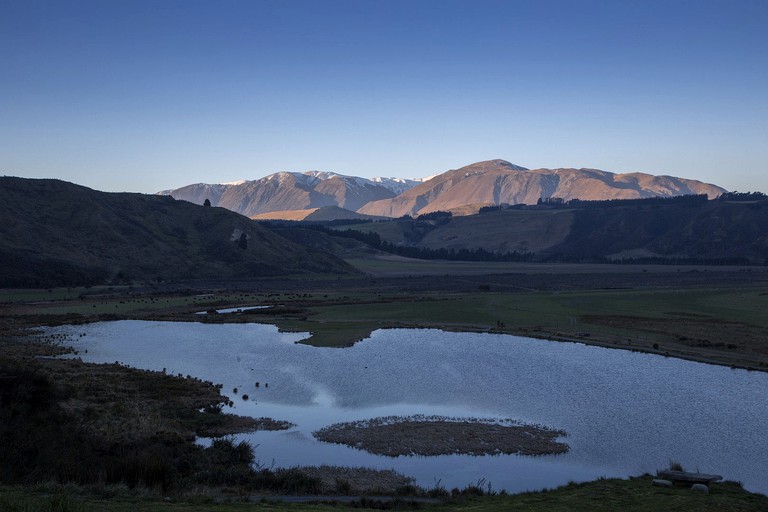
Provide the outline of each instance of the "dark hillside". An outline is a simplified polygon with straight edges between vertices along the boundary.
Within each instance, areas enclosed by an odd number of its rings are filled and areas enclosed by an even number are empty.
[[[761,265],[768,262],[768,200],[733,201],[729,200],[707,200],[705,195],[668,198],[598,201],[574,201],[557,206],[487,208],[477,215],[446,218],[439,222],[430,219],[406,217],[386,222],[366,223],[332,226],[341,232],[349,229],[366,234],[357,238],[364,241],[364,236],[376,235],[380,242],[377,248],[387,250],[386,245],[394,247],[396,253],[412,257],[433,258],[455,257],[478,250],[514,257],[524,254],[533,261],[561,261],[582,262],[609,261],[660,263],[755,264]]]
[[[619,205],[609,207],[576,209],[570,233],[563,242],[544,251],[549,254],[562,254],[571,259],[602,257],[626,259],[679,258],[685,259],[718,260],[739,259],[762,265],[768,258],[768,201],[745,203],[722,201],[684,202],[670,201],[666,204],[637,204],[625,206]]]
[[[288,241],[245,217],[221,208],[204,207],[162,196],[125,193],[105,193],[57,180],[38,180],[4,177],[0,179],[0,287],[49,287],[53,286],[203,277],[251,277],[302,272],[347,272],[351,269],[340,260],[326,253],[306,248]]]

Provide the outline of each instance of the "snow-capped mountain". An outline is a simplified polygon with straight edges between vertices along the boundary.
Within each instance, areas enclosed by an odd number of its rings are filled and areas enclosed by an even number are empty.
[[[707,194],[711,199],[726,191],[720,187],[695,180],[638,173],[617,174],[595,169],[528,169],[503,160],[489,160],[421,179],[385,178],[381,177],[370,179],[320,171],[296,172],[278,172],[257,180],[222,184],[196,184],[159,193],[201,204],[208,198],[214,206],[219,206],[250,216],[260,214],[335,206],[373,216],[399,217],[403,215],[416,215],[433,211],[459,209],[468,205],[535,204],[539,198],[557,197],[566,200],[628,199],[658,196],[666,197],[690,194]]]
[[[371,181],[388,188],[398,195],[428,180],[430,178],[420,178],[412,179],[388,177],[374,177]]]
[[[557,197],[564,200],[577,199],[585,200],[630,199],[659,196],[664,197],[695,194],[706,194],[713,199],[726,190],[718,186],[688,179],[639,173],[618,174],[594,169],[536,169],[530,170],[503,160],[491,160],[476,163],[454,170],[447,171],[392,198],[372,202],[359,209],[359,213],[376,216],[399,217],[405,215],[417,215],[439,210],[453,210],[469,205],[536,204],[539,198]]]
[[[378,178],[370,179],[320,171],[297,172],[281,171],[257,180],[236,182],[225,184],[210,184],[198,183],[176,189],[166,190],[158,193],[202,205],[207,198],[213,206],[220,206],[248,216],[277,211],[300,210],[329,206],[337,206],[350,210],[357,210],[369,202],[391,198],[422,182],[421,181],[395,178]]]

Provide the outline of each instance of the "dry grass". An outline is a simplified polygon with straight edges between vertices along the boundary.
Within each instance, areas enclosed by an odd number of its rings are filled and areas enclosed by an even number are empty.
[[[394,457],[402,455],[416,455],[431,456],[451,454],[479,455],[513,454],[522,455],[542,455],[564,453],[568,451],[568,445],[555,440],[567,434],[563,431],[536,425],[528,425],[506,420],[461,419],[438,417],[413,416],[379,418],[363,421],[333,424],[312,434],[321,441],[346,445],[376,454]]]

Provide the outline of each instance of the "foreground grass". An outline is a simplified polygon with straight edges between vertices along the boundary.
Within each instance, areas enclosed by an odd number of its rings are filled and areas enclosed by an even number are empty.
[[[204,496],[194,496],[181,499],[173,499],[153,494],[142,494],[118,490],[114,491],[107,489],[101,493],[70,487],[54,489],[41,489],[18,487],[0,487],[0,510],[5,512],[124,512],[143,511],[147,512],[166,511],[193,512],[236,512],[250,510],[299,510],[308,512],[333,510],[337,509],[330,505],[302,504],[293,504],[265,501],[257,503],[248,503],[237,497],[215,499]]]
[[[353,503],[334,502],[331,496],[328,503],[289,503],[252,498],[255,502],[245,503],[246,496],[215,499],[202,495],[168,498],[155,494],[116,489],[86,489],[69,486],[49,487],[0,487],[0,510],[9,512],[22,511],[37,511],[88,512],[93,511],[120,512],[138,510],[146,511],[223,512],[249,510],[277,510],[322,511],[356,508],[388,508],[485,512],[508,510],[534,512],[553,511],[593,512],[622,510],[636,512],[677,511],[728,511],[755,512],[768,510],[768,497],[744,491],[738,484],[732,482],[713,484],[709,495],[697,493],[685,488],[661,488],[651,486],[651,476],[626,479],[605,479],[579,484],[572,484],[553,490],[510,495],[506,494],[480,495],[481,489],[471,486],[463,491],[445,497],[443,502],[437,504],[409,503],[407,497],[392,503],[381,503],[372,498],[365,498]]]
[[[709,495],[696,493],[686,488],[660,488],[651,486],[651,476],[626,480],[614,479],[599,480],[582,484],[570,484],[552,491],[528,493],[511,496],[488,496],[471,500],[456,507],[456,510],[488,511],[509,510],[534,512],[551,510],[581,512],[621,511],[644,512],[671,511],[768,511],[768,497],[744,491],[737,483],[714,484]]]

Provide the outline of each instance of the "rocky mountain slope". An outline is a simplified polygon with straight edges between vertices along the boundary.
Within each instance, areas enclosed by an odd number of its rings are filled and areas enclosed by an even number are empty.
[[[527,169],[500,159],[476,163],[422,180],[409,180],[393,178],[375,178],[371,180],[324,172],[279,172],[258,180],[227,184],[195,184],[159,193],[200,204],[209,199],[214,206],[221,206],[250,217],[266,213],[271,218],[296,218],[290,211],[336,206],[368,215],[392,217],[413,216],[434,211],[452,211],[457,214],[475,213],[483,205],[516,204],[535,204],[541,198],[580,199],[585,200],[628,199],[660,196],[665,197],[706,193],[711,199],[725,192],[723,188],[698,181],[668,176],[657,176],[641,173],[616,174],[594,169]]]
[[[565,200],[576,199],[587,200],[630,199],[659,196],[666,197],[695,194],[707,194],[711,199],[726,191],[720,187],[692,180],[667,176],[656,176],[640,173],[618,174],[592,169],[543,169],[529,170],[502,160],[492,160],[477,163],[443,173],[392,198],[370,202],[357,211],[364,214],[397,217],[405,215],[417,215],[434,211],[449,211],[466,205],[535,204],[541,198],[557,197]]]
[[[292,243],[245,217],[222,208],[203,207],[164,196],[122,193],[106,193],[58,180],[41,180],[1,177],[0,184],[3,199],[0,203],[0,286],[55,286],[156,279],[246,277],[304,272],[348,272],[352,269],[336,257]]]
[[[391,198],[416,185],[420,181],[394,178],[376,178],[372,180],[356,177],[345,176],[329,172],[310,171],[305,173],[291,172],[279,172],[254,181],[245,181],[234,184],[195,184],[175,189],[163,191],[158,193],[202,205],[207,198],[213,206],[220,206],[250,217],[260,214],[296,210],[307,210],[330,206],[338,206],[345,209],[355,211],[369,202]]]

